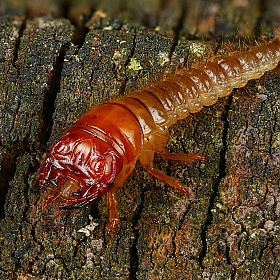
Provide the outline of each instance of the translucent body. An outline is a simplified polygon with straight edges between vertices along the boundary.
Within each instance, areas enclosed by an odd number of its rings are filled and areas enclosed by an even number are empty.
[[[168,127],[180,119],[187,117],[189,113],[199,112],[203,106],[209,106],[215,103],[218,98],[230,94],[234,87],[242,87],[251,79],[259,78],[266,71],[276,67],[280,59],[280,41],[278,33],[272,43],[252,48],[247,51],[233,52],[226,56],[215,56],[211,60],[201,63],[195,63],[190,67],[178,71],[172,76],[155,83],[140,92],[135,92],[125,97],[114,100],[110,103],[101,105],[94,108],[72,125],[67,134],[55,143],[51,149],[41,173],[40,184],[43,190],[47,190],[47,185],[52,185],[47,196],[45,206],[54,201],[59,200],[58,206],[63,209],[71,209],[81,207],[98,198],[102,194],[108,191],[108,199],[110,210],[109,218],[110,222],[108,233],[110,234],[119,221],[116,193],[133,169],[138,158],[146,170],[175,189],[179,189],[191,198],[191,191],[176,179],[168,176],[153,166],[154,152],[170,160],[179,160],[189,163],[196,159],[202,160],[206,159],[198,154],[172,154],[165,152],[165,147],[168,140]]]

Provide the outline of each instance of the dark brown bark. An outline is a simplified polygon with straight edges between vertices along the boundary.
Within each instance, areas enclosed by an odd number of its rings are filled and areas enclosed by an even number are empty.
[[[98,1],[89,3],[47,2],[27,5],[28,9],[20,8],[12,0],[1,3],[0,82],[0,181],[1,194],[6,193],[5,202],[2,198],[2,216],[0,234],[0,279],[277,279],[279,272],[279,219],[280,119],[279,94],[280,76],[279,67],[267,73],[258,80],[250,81],[244,88],[234,91],[233,95],[172,126],[167,150],[180,153],[191,151],[199,152],[207,157],[208,163],[197,162],[190,166],[156,158],[156,164],[165,172],[180,179],[196,191],[196,200],[189,203],[183,194],[172,190],[154,179],[138,165],[118,194],[120,215],[122,223],[111,237],[105,236],[108,213],[105,195],[97,204],[73,211],[67,211],[57,218],[53,218],[52,211],[41,212],[37,204],[40,196],[35,180],[45,146],[49,146],[81,115],[91,107],[127,93],[159,78],[166,71],[200,58],[206,58],[211,52],[209,46],[232,37],[243,39],[251,34],[273,36],[273,26],[268,17],[278,24],[280,19],[275,1],[266,1],[265,6],[243,1],[230,3],[201,1],[196,3],[175,1],[149,1],[134,3],[127,1]],[[87,235],[78,231],[91,223],[90,214],[99,225]],[[202,43],[205,38],[209,43]]]

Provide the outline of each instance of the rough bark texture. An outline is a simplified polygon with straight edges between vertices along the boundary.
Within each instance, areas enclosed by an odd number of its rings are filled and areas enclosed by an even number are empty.
[[[207,157],[208,163],[195,163],[193,167],[156,158],[157,164],[163,171],[178,178],[196,191],[196,200],[189,203],[183,194],[172,190],[152,177],[138,165],[119,192],[119,208],[122,224],[110,238],[106,236],[108,212],[105,195],[97,204],[78,210],[65,212],[55,219],[51,210],[41,212],[37,204],[40,196],[36,183],[36,174],[46,146],[50,146],[74,121],[91,107],[127,93],[159,78],[166,71],[200,58],[205,59],[211,52],[209,46],[228,39],[265,36],[273,39],[273,24],[280,26],[280,4],[276,1],[232,1],[195,1],[117,1],[62,1],[26,2],[26,6],[10,0],[0,2],[0,39],[0,211],[1,217],[0,240],[0,279],[280,279],[280,178],[280,67],[267,73],[258,80],[250,81],[244,88],[234,91],[233,95],[220,101],[215,105],[176,123],[170,130],[170,140],[166,150],[179,153],[191,151],[199,152]],[[89,214],[99,225],[93,230],[85,228],[92,223]],[[77,231],[83,227],[89,236]]]

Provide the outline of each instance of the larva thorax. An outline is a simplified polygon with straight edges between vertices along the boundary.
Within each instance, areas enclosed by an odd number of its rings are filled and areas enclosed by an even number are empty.
[[[246,51],[238,51],[232,52],[227,55],[217,55],[204,62],[196,62],[190,67],[177,70],[176,73],[159,81],[139,92],[133,93],[124,98],[113,101],[128,106],[138,119],[142,127],[144,138],[149,135],[149,142],[155,142],[154,145],[158,145],[167,136],[166,128],[173,124],[179,119],[183,119],[190,113],[195,113],[201,110],[205,106],[209,106],[217,102],[218,98],[229,95],[233,89],[243,87],[249,80],[258,78],[267,71],[276,67],[280,59],[280,42],[279,32],[272,42],[262,45],[253,47]],[[153,135],[151,140],[151,130]]]

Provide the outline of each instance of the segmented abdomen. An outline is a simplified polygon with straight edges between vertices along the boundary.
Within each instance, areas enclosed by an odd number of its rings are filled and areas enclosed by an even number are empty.
[[[239,88],[244,86],[249,80],[258,78],[264,74],[264,72],[276,67],[280,59],[280,35],[279,33],[271,43],[251,48],[247,51],[239,51],[233,52],[228,55],[216,56],[206,62],[194,63],[191,67],[182,69],[178,71],[173,75],[153,84],[141,92],[134,92],[126,97],[115,100],[114,103],[119,103],[129,108],[138,119],[145,137],[155,138],[155,134],[159,133],[165,135],[168,127],[179,119],[185,118],[189,113],[194,113],[200,111],[203,106],[208,106],[213,104],[221,97],[229,95],[233,88]]]

